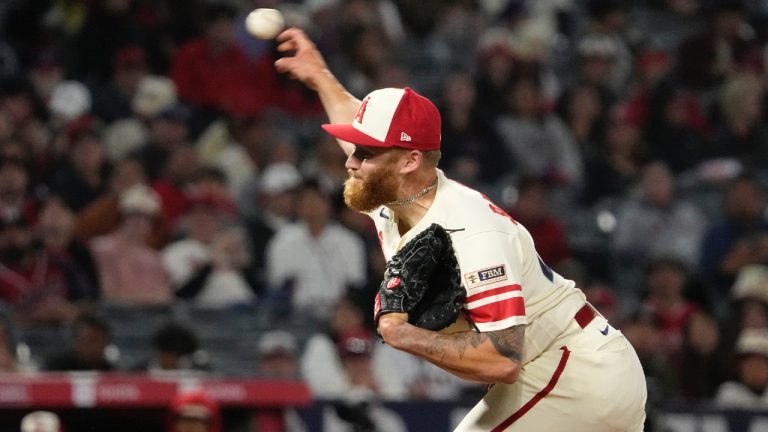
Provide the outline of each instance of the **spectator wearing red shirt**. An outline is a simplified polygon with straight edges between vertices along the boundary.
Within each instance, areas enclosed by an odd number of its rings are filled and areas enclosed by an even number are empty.
[[[253,74],[245,53],[235,42],[235,10],[226,5],[216,4],[209,7],[206,14],[206,21],[203,36],[192,40],[181,46],[174,55],[171,62],[170,75],[177,87],[180,97],[183,101],[201,109],[232,114],[251,114],[256,113],[259,96],[255,90]]]
[[[667,358],[673,361],[678,361],[682,350],[686,327],[694,314],[698,310],[698,306],[684,296],[688,283],[688,275],[685,267],[682,262],[672,258],[657,258],[650,263],[646,272],[646,283],[647,295],[643,302],[642,307],[652,314],[657,322],[664,337],[662,345],[659,349],[666,354]]]
[[[67,297],[68,288],[64,274],[43,249],[36,250],[34,246],[34,238],[30,225],[20,217],[9,219],[3,219],[0,225],[0,298],[13,307],[16,319],[23,324],[57,323],[67,322],[74,318],[76,310]]]
[[[567,242],[567,238],[564,227],[561,221],[549,214],[549,189],[545,181],[536,177],[527,177],[520,181],[518,188],[518,198],[510,210],[511,215],[527,227],[533,238],[540,256],[547,264],[556,266],[569,257],[570,253]]]

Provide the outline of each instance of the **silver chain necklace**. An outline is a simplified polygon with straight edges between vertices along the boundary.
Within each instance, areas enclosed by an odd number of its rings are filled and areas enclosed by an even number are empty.
[[[408,204],[418,199],[436,187],[438,182],[437,177],[433,183],[423,189],[415,194],[409,197],[403,199],[391,201],[384,204],[384,205],[389,206],[399,206],[403,205]]]

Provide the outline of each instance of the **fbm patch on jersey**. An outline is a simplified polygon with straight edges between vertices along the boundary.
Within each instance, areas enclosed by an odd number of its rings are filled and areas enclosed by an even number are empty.
[[[504,265],[499,265],[464,274],[464,277],[467,284],[467,289],[469,289],[489,284],[500,281],[507,280],[506,270]]]

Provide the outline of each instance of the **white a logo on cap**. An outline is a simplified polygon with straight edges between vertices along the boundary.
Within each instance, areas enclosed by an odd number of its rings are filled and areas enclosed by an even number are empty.
[[[409,142],[413,140],[412,139],[409,135],[404,132],[401,132],[400,138],[400,142],[401,141]]]

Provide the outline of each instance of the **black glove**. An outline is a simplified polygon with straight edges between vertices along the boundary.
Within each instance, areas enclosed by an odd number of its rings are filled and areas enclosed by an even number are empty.
[[[433,223],[430,227],[418,234],[395,254],[389,262],[375,302],[374,317],[377,324],[381,315],[388,313],[409,313],[409,323],[431,330],[440,330],[455,322],[463,306],[467,291],[461,286],[460,272],[449,234],[439,225]]]

